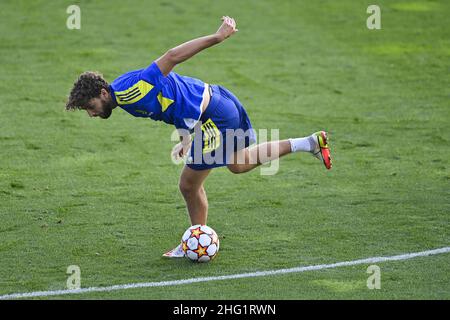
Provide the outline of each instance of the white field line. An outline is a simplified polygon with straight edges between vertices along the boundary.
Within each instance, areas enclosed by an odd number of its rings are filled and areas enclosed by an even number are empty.
[[[442,254],[450,252],[450,246],[437,249],[431,250],[384,257],[375,257],[357,260],[340,262],[329,264],[324,264],[273,270],[219,276],[203,277],[168,281],[154,282],[135,283],[102,287],[93,287],[77,289],[67,290],[41,291],[24,293],[19,293],[0,295],[0,300],[38,297],[55,296],[73,294],[79,294],[97,292],[106,292],[129,289],[155,287],[175,286],[180,285],[204,282],[226,280],[259,277],[269,276],[292,273],[298,273],[317,270],[328,269],[365,264],[371,264],[392,261],[398,261],[427,256]]]

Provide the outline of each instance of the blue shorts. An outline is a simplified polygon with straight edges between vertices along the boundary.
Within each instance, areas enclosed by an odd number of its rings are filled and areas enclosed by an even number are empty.
[[[243,149],[256,142],[256,137],[249,118],[243,106],[236,96],[224,87],[216,85],[210,85],[212,93],[208,107],[202,115],[199,122],[194,129],[194,135],[189,157],[186,162],[187,167],[196,170],[202,170],[225,166],[230,163],[231,157],[234,152]]]

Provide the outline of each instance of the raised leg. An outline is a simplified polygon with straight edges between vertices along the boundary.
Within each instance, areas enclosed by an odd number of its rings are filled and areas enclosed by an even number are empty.
[[[234,153],[232,159],[233,159],[232,164],[228,164],[227,166],[230,171],[234,173],[244,173],[249,171],[259,166],[260,165],[279,158],[287,154],[291,153],[291,145],[289,140],[281,140],[277,141],[274,141],[262,143],[251,147],[240,150]]]

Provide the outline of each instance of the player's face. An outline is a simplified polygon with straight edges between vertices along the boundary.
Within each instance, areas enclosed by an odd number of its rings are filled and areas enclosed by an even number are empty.
[[[111,96],[106,90],[102,89],[100,96],[89,100],[88,104],[85,109],[90,117],[99,117],[103,119],[106,119],[110,117],[112,113],[112,110],[115,106]]]

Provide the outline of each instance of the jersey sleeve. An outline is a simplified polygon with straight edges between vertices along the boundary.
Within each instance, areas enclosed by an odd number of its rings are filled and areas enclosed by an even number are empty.
[[[155,61],[147,67],[147,68],[143,69],[140,76],[142,80],[143,80],[151,84],[156,87],[160,88],[166,84],[167,80],[165,76],[162,73]]]

